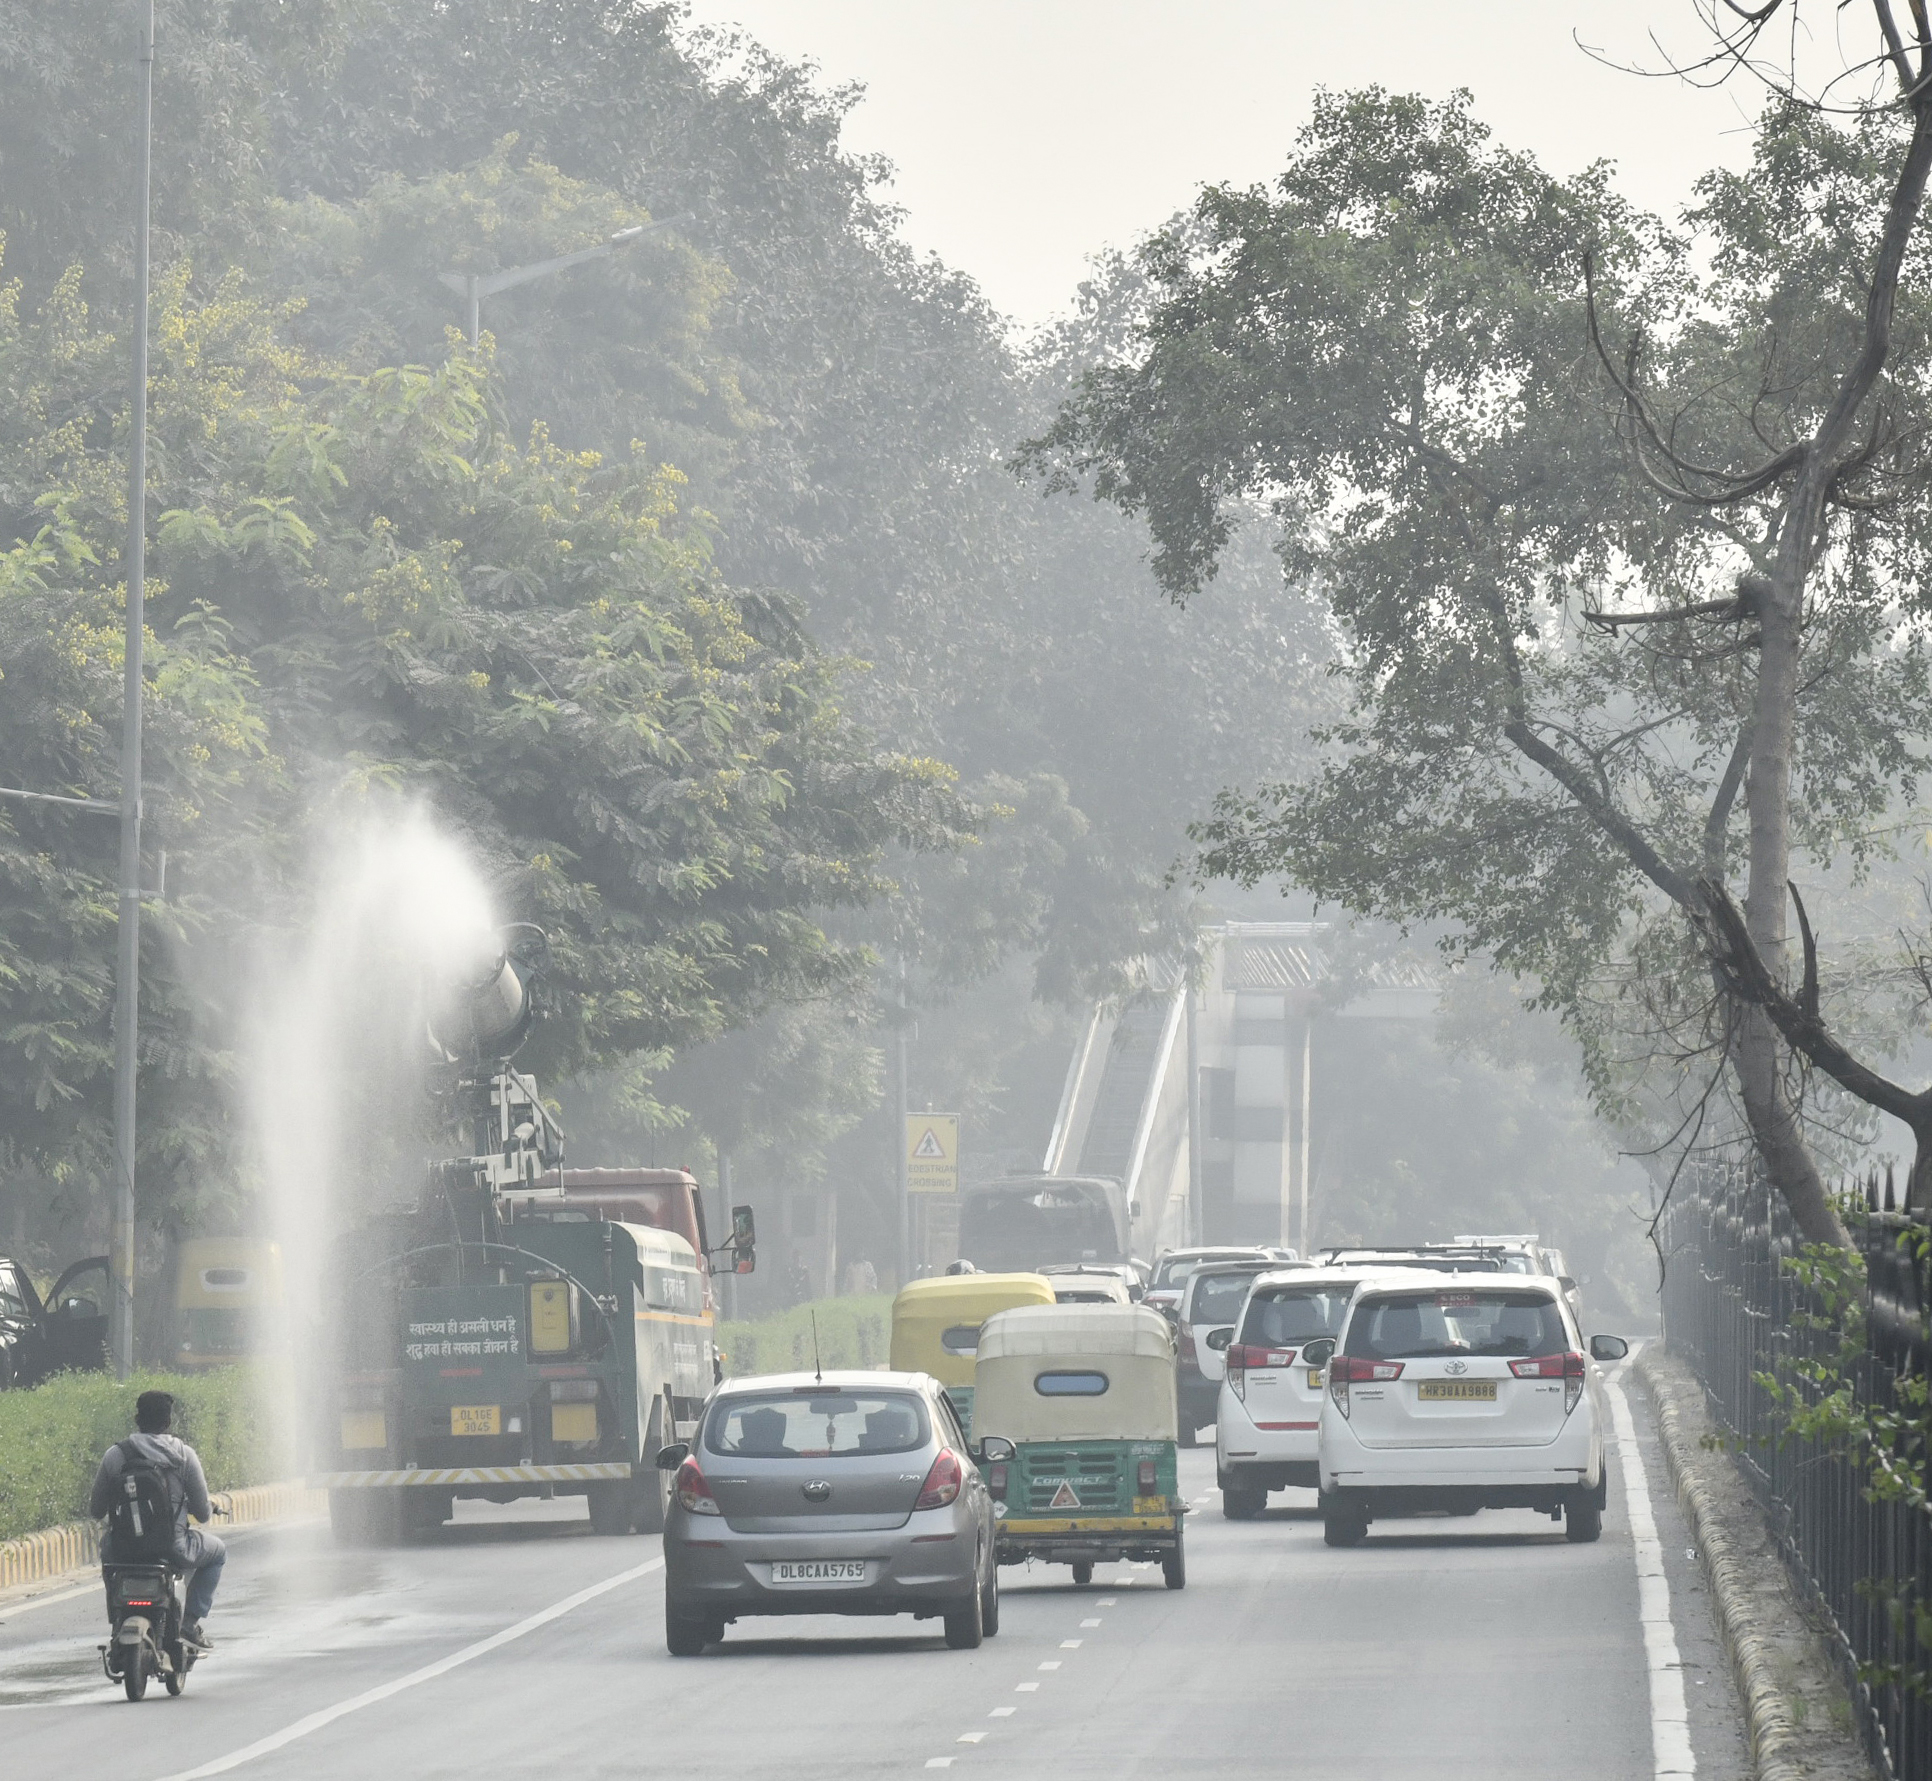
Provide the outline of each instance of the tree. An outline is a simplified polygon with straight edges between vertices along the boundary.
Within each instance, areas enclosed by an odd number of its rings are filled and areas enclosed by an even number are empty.
[[[1269,502],[1288,574],[1320,584],[1344,633],[1353,711],[1322,734],[1331,755],[1311,781],[1228,797],[1203,833],[1206,866],[1250,881],[1280,873],[1357,909],[1403,920],[1446,920],[1573,1018],[1615,949],[1667,911],[1688,919],[1702,972],[1730,958],[1721,919],[1741,785],[1749,814],[1746,906],[1757,944],[1776,958],[1790,848],[1872,850],[1874,823],[1916,783],[1909,737],[1928,701],[1910,574],[1924,543],[1916,510],[1860,500],[1908,467],[1892,443],[1923,415],[1919,287],[1889,362],[1867,297],[1898,282],[1886,219],[1915,211],[1921,95],[1902,121],[1873,115],[1847,136],[1795,104],[1767,112],[1751,176],[1705,181],[1693,224],[1709,238],[1713,272],[1700,281],[1679,240],[1618,202],[1602,167],[1563,183],[1489,142],[1463,96],[1441,106],[1374,93],[1323,99],[1274,191],[1214,189],[1140,255],[1157,297],[1126,361],[1094,369],[1025,461],[1061,489],[1091,476],[1095,494],[1149,520],[1162,584],[1188,598],[1213,575],[1241,498]],[[1771,1034],[1735,971],[1715,1015],[1758,1150],[1810,1237],[1844,1235],[1801,1137]],[[1814,530],[1817,476],[1847,496],[1803,560],[1775,672],[1763,670],[1759,588],[1792,528]],[[1736,479],[1721,503],[1656,490],[1646,449],[1673,448],[1678,465],[1742,462],[1760,434],[1779,441],[1770,470]],[[1592,339],[1650,341],[1631,371]],[[1737,620],[1712,649],[1697,628],[1712,617]],[[1876,349],[1888,420],[1870,418]]]

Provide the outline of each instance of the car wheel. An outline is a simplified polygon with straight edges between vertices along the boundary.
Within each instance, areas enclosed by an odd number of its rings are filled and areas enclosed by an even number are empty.
[[[677,1657],[692,1657],[701,1655],[707,1645],[722,1639],[723,1629],[719,1622],[679,1613],[667,1598],[665,1612],[666,1645],[670,1655]]]
[[[1608,1495],[1608,1476],[1607,1459],[1600,1466],[1599,1481],[1594,1493],[1595,1500],[1599,1511],[1607,1509]]]
[[[1266,1504],[1267,1491],[1244,1486],[1224,1486],[1222,1492],[1222,1510],[1225,1518],[1235,1520],[1253,1519],[1261,1514]]]
[[[1163,1556],[1162,1568],[1165,1585],[1169,1590],[1179,1590],[1185,1588],[1186,1576],[1184,1541],[1184,1530],[1177,1527],[1175,1547]]]
[[[1368,1517],[1359,1510],[1340,1504],[1324,1503],[1322,1511],[1325,1543],[1331,1547],[1352,1547],[1367,1537]]]
[[[976,1649],[982,1644],[985,1633],[981,1591],[976,1586],[962,1603],[946,1608],[943,1615],[944,1634],[947,1647],[954,1649]]]
[[[1581,1490],[1571,1497],[1565,1507],[1565,1537],[1572,1543],[1593,1543],[1601,1537],[1603,1510],[1599,1503],[1597,1492],[1593,1490]]]

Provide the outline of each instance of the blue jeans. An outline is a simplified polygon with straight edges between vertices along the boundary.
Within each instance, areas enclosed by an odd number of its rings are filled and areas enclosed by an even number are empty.
[[[187,1542],[195,1562],[184,1609],[184,1617],[187,1623],[198,1624],[209,1613],[225,1565],[226,1545],[219,1537],[200,1529],[192,1529]]]

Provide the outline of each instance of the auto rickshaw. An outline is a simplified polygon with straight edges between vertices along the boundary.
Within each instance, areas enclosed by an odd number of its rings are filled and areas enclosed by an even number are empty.
[[[889,1365],[894,1371],[926,1372],[943,1386],[969,1438],[973,1435],[975,1376],[974,1368],[980,1327],[989,1316],[1016,1306],[1051,1306],[1056,1299],[1052,1282],[1037,1273],[972,1273],[914,1280],[893,1299]]]
[[[200,1372],[257,1358],[277,1345],[285,1312],[283,1270],[279,1244],[245,1239],[197,1238],[182,1241],[177,1247],[172,1307],[171,1366],[183,1372]]]
[[[999,1523],[998,1563],[1013,1564],[1031,1559],[1070,1564],[1077,1587],[1090,1584],[1096,1562],[1159,1561],[1169,1589],[1185,1587],[1183,1517],[1176,1458],[1178,1427],[1175,1337],[1161,1313],[1139,1305],[1057,1305],[1007,1310],[989,1318],[980,1332],[976,1367],[975,1438],[1012,1443],[1013,1455],[984,1467]]]

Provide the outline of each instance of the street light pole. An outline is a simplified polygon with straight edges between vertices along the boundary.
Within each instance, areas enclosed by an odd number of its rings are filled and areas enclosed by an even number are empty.
[[[112,1280],[111,1337],[117,1374],[124,1379],[133,1370],[136,1256],[135,1170],[138,1055],[146,457],[152,105],[155,44],[153,0],[145,0],[138,83],[135,275],[129,452],[129,494],[118,890],[118,936],[114,1038],[114,1197],[110,1247]]]
[[[466,299],[470,345],[480,345],[480,311],[482,299],[591,260],[607,257],[653,233],[693,220],[690,212],[618,231],[602,244],[491,274],[440,273],[439,281]]]

